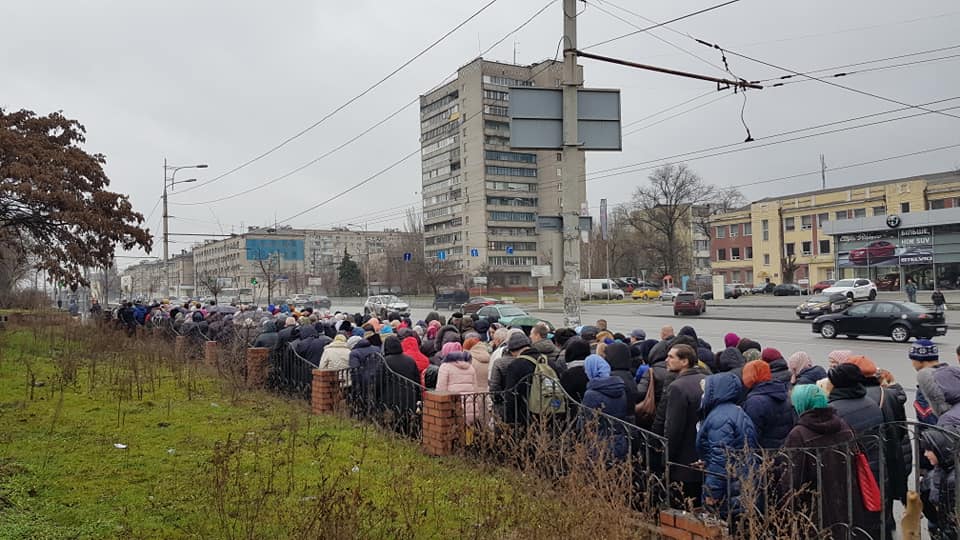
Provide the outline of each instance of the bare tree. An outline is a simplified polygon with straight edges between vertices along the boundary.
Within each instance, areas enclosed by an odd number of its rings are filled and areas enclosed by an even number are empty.
[[[275,253],[265,253],[258,249],[255,259],[259,268],[261,277],[266,284],[267,290],[267,304],[272,303],[272,298],[274,287],[276,283],[279,264],[279,254]]]
[[[690,273],[692,269],[692,249],[689,232],[693,227],[691,209],[714,199],[717,189],[704,183],[701,178],[684,164],[668,164],[657,169],[649,177],[649,185],[638,187],[633,196],[629,219],[631,224],[641,236],[645,254],[656,259],[655,266],[659,266],[664,274],[677,276],[683,273]]]
[[[796,272],[800,267],[796,260],[796,256],[792,254],[782,258],[781,268],[783,279],[783,283],[794,283],[794,277]]]
[[[737,188],[733,187],[726,187],[717,190],[715,196],[710,200],[699,206],[694,209],[694,224],[698,232],[705,236],[709,239],[713,239],[712,228],[710,222],[714,216],[738,210],[743,208],[749,204],[747,200]]]
[[[216,276],[206,273],[198,277],[199,283],[202,286],[214,297],[214,302],[219,303],[218,298],[219,294],[223,291],[224,288],[222,280]]]

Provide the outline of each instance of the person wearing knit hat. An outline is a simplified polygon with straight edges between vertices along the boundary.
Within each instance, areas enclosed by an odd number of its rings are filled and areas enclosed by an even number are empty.
[[[829,363],[828,368],[832,368],[844,363],[847,358],[853,354],[853,352],[849,350],[833,350],[828,355],[828,361]]]
[[[777,380],[782,382],[789,387],[792,376],[786,361],[780,351],[772,347],[769,347],[762,350],[761,355],[761,359],[768,363],[770,367],[773,380]]]
[[[358,343],[363,339],[363,337],[359,335],[354,335],[352,336],[346,340],[347,346],[348,348],[352,350],[356,345]]]
[[[742,369],[746,362],[743,352],[738,347],[741,340],[735,333],[726,333],[723,339],[726,348],[716,355],[716,362],[717,368],[715,372],[729,372]]]
[[[932,341],[925,339],[918,339],[912,345],[908,353],[908,357],[917,373],[918,388],[916,392],[914,404],[917,420],[922,423],[930,425],[936,425],[938,421],[938,415],[933,407],[932,402],[945,403],[943,391],[936,383],[934,379],[934,372],[948,365],[939,361],[939,349]]]
[[[624,381],[619,377],[611,375],[611,367],[604,358],[596,354],[590,354],[584,361],[584,367],[588,380],[577,422],[582,430],[592,428],[594,419],[593,411],[601,411],[622,421],[626,421],[628,412],[626,389]],[[603,444],[614,459],[621,460],[626,457],[628,450],[627,436],[625,431],[612,425],[601,417],[596,425],[598,442]]]
[[[826,370],[822,367],[813,365],[812,360],[806,352],[802,351],[798,351],[793,354],[787,360],[788,368],[791,374],[791,384],[795,385],[814,384],[819,380],[827,377]]]
[[[731,332],[724,335],[723,339],[725,347],[730,348],[736,348],[740,341],[740,337],[736,334]]]
[[[379,333],[382,335],[393,334],[393,328],[391,325],[385,324],[383,325],[382,325]]]
[[[753,360],[744,366],[742,376],[744,386],[750,390],[742,403],[742,408],[753,421],[760,447],[773,449],[781,447],[784,440],[794,426],[794,413],[789,400],[787,385],[781,381],[773,380],[769,363],[762,360]]]
[[[756,341],[742,336],[737,346],[738,349],[743,353],[750,349],[757,349],[758,351],[762,350],[761,345]]]
[[[845,363],[849,363],[857,366],[860,370],[862,375],[866,378],[876,377],[877,373],[877,367],[875,363],[864,355],[854,355],[846,358]]]

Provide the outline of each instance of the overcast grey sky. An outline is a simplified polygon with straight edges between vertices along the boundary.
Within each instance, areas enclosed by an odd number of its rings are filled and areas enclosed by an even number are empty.
[[[490,0],[330,1],[143,2],[112,0],[73,2],[34,0],[0,5],[4,31],[0,36],[0,106],[9,109],[27,108],[42,113],[60,109],[88,127],[87,151],[105,153],[113,190],[128,193],[154,233],[159,234],[163,158],[174,164],[209,163],[209,170],[178,172],[178,178],[212,179],[267,150],[315,122],[413,56]],[[171,195],[171,232],[219,233],[281,221],[370,176],[418,148],[418,113],[415,105],[342,150],[264,189],[213,204],[178,205],[207,201],[249,189],[303,165],[374,124],[433,87],[545,5],[546,0],[499,0],[474,20],[384,84],[316,128],[267,157],[220,180],[189,192],[179,186]],[[676,32],[660,29],[594,48],[591,52],[722,77],[720,53],[693,42],[685,33],[791,70],[805,71],[959,45],[960,5],[950,1],[862,0],[789,2],[745,0],[671,25]],[[754,150],[685,161],[707,181],[724,187],[819,170],[820,152],[831,168],[960,143],[960,119],[935,114],[765,147],[769,135],[902,107],[812,80],[748,93],[744,117],[756,141]],[[715,94],[627,128],[622,153],[589,153],[587,194],[593,207],[605,196],[613,205],[625,201],[662,157],[744,141],[740,96]],[[960,47],[841,70],[848,71],[939,58],[935,61],[828,80],[912,105],[959,97],[930,107],[960,106],[960,56]],[[400,225],[403,206],[419,203],[420,162],[416,156],[350,194],[289,222],[298,227],[370,222],[370,228]],[[586,86],[622,88],[623,123],[630,123],[716,88],[709,83],[583,60]],[[586,46],[636,29],[602,11],[610,11],[642,27],[650,23],[618,9],[617,5],[659,22],[718,3],[714,0],[689,2],[594,1],[579,16],[580,45]],[[960,147],[826,173],[829,187],[953,169],[960,166]],[[561,32],[561,7],[558,1],[526,27],[484,56],[489,59],[530,63],[554,57]],[[818,188],[817,174],[741,188],[750,199]],[[752,81],[780,76],[784,72],[728,54],[731,71]],[[604,177],[608,168],[644,162],[622,174]],[[188,249],[193,240],[177,237],[170,250]],[[869,122],[922,112],[914,109],[858,122]],[[702,104],[701,108],[651,126],[660,119]],[[703,61],[658,40],[657,36],[698,55]],[[159,237],[153,255],[162,253]]]

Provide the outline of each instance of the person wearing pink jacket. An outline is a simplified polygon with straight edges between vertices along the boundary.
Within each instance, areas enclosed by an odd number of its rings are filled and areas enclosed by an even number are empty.
[[[436,391],[464,394],[476,393],[476,371],[471,361],[471,356],[469,352],[458,351],[450,353],[444,356],[443,361],[439,368]],[[474,407],[465,407],[465,420],[468,425],[472,425],[476,416]]]

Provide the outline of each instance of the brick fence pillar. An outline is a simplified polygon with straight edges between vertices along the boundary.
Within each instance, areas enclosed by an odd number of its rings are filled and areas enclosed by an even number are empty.
[[[726,528],[724,523],[713,519],[704,519],[692,513],[679,510],[670,509],[660,511],[659,528],[660,537],[678,540],[712,540],[725,538]]]
[[[216,368],[218,366],[219,354],[218,342],[214,341],[206,341],[204,345],[204,361],[207,366]]]
[[[455,393],[429,391],[424,394],[422,421],[422,445],[425,452],[433,456],[443,456],[452,454],[456,446],[461,443],[464,436],[463,421],[463,413],[460,395]]]
[[[246,351],[246,360],[247,372],[246,381],[249,386],[255,388],[264,388],[266,385],[269,366],[270,349],[266,348],[248,348]]]
[[[312,369],[311,407],[313,414],[322,414],[335,412],[340,407],[343,397],[341,386],[340,375],[341,371],[330,369]]]
[[[176,357],[181,357],[184,355],[186,346],[186,336],[181,336],[179,335],[175,337],[174,348],[174,352]]]

